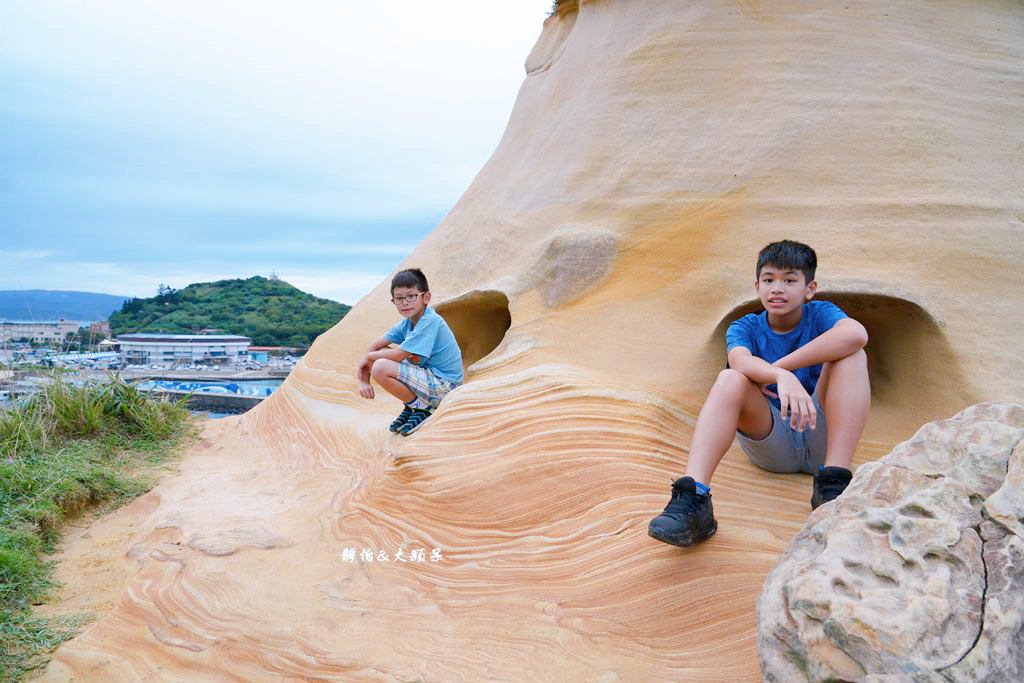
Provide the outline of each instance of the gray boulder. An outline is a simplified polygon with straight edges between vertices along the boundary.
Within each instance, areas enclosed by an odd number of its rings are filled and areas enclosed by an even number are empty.
[[[878,461],[861,466],[843,497],[816,510],[767,577],[758,603],[759,655],[763,676],[770,681],[816,680],[1024,681],[1024,404],[986,403],[970,407],[950,419],[926,424],[912,438]]]

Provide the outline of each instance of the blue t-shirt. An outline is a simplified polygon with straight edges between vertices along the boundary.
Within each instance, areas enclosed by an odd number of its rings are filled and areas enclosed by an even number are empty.
[[[454,335],[444,319],[428,306],[414,328],[409,319],[404,318],[385,333],[385,337],[391,342],[398,344],[401,349],[421,358],[418,364],[442,378],[458,384],[463,382],[462,354]]]
[[[767,320],[767,312],[746,315],[733,322],[728,328],[726,334],[727,352],[737,347],[747,348],[753,355],[771,363],[789,354],[830,329],[840,320],[848,316],[835,304],[822,300],[812,300],[802,305],[802,317],[796,328],[785,334],[779,334],[771,329]],[[809,394],[813,394],[822,370],[822,364],[797,369],[794,373]],[[777,393],[776,384],[768,385],[768,390]],[[773,404],[780,406],[778,398],[770,398]]]

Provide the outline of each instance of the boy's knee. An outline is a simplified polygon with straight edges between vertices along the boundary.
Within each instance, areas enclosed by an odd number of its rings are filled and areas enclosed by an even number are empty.
[[[378,359],[372,363],[370,371],[371,376],[376,379],[396,374],[392,369],[392,365],[398,366],[396,362],[386,359]]]
[[[866,371],[867,367],[867,358],[866,353],[863,348],[838,361],[833,362],[842,362],[849,365],[861,367]]]
[[[719,373],[715,385],[731,390],[739,391],[747,389],[753,382],[743,373],[730,368],[726,368]]]

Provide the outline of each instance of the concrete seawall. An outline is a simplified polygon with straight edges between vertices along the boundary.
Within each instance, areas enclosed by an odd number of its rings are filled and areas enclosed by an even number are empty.
[[[162,389],[160,390],[146,390],[146,393],[177,401],[185,397],[185,404],[188,409],[200,411],[206,410],[225,413],[242,413],[259,404],[266,397],[262,396],[249,396],[229,394],[204,394],[187,391],[169,390]]]

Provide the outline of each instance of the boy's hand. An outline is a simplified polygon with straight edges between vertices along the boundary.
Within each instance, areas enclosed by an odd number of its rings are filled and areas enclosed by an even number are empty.
[[[780,368],[777,377],[777,395],[779,399],[781,417],[785,422],[788,418],[790,428],[796,431],[803,431],[809,427],[813,431],[816,427],[816,411],[811,397],[801,383],[792,372]]]
[[[364,357],[364,358],[357,367],[356,376],[360,382],[364,382],[369,379],[370,368],[372,364],[368,357]]]
[[[374,390],[371,384],[361,380],[359,388],[359,393],[363,398],[368,399],[374,399]]]

